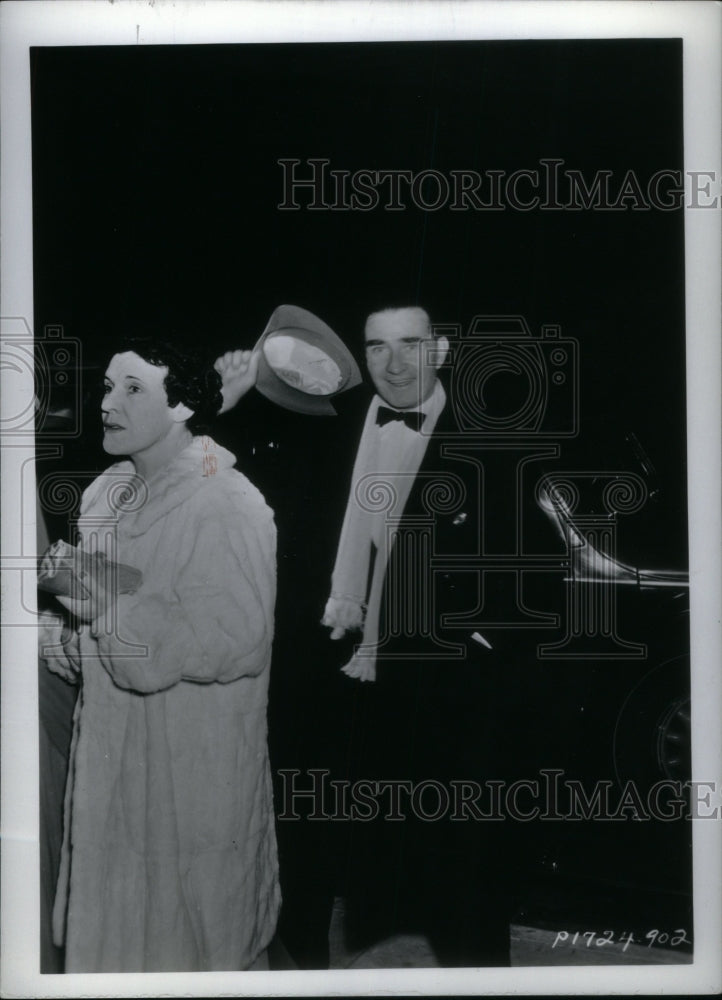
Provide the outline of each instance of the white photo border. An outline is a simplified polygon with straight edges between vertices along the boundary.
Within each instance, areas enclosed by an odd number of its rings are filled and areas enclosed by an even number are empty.
[[[623,38],[683,38],[685,172],[714,172],[718,189],[722,168],[719,133],[722,36],[719,4],[702,2],[593,2],[570,4],[552,0],[379,2],[312,0],[222,0],[199,2],[59,0],[11,1],[0,6],[0,34],[2,158],[0,183],[2,265],[0,295],[4,337],[13,324],[24,320],[32,331],[33,293],[29,47],[311,41]],[[481,970],[385,970],[302,972],[82,975],[39,975],[39,926],[37,681],[35,676],[36,630],[21,625],[3,628],[2,754],[2,988],[5,996],[364,995],[374,993],[483,994],[714,993],[721,988],[722,823],[694,820],[694,876],[695,952],[693,965],[651,967],[543,967]],[[710,210],[685,208],[688,441],[694,778],[705,781],[722,776],[720,732],[720,511],[720,207]],[[10,558],[22,533],[34,532],[35,510],[19,503],[20,468],[33,454],[33,444],[2,435],[3,613],[6,622],[17,622],[20,614],[19,577]],[[32,371],[3,376],[3,418],[33,404]]]

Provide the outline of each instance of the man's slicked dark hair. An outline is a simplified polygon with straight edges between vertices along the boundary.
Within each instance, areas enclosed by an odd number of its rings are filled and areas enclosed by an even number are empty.
[[[135,337],[126,336],[113,344],[112,355],[132,352],[148,363],[158,367],[166,367],[168,371],[164,380],[164,386],[170,407],[182,403],[194,412],[187,422],[188,429],[197,434],[205,431],[218,413],[222,405],[221,376],[209,364],[204,364],[195,352],[176,346],[162,339],[150,336]]]
[[[406,311],[411,312],[416,312],[424,315],[432,336],[436,336],[429,312],[425,307],[419,304],[408,304],[404,305],[387,305],[374,310],[366,316],[366,324],[372,316],[377,316],[386,313],[402,312]]]

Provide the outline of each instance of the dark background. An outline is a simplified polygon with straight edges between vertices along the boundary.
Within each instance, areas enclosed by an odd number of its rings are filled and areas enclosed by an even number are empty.
[[[629,169],[644,183],[657,169],[683,169],[681,41],[621,41],[501,42],[47,48],[32,50],[32,92],[36,331],[55,323],[82,342],[89,390],[109,329],[143,320],[191,337],[211,359],[226,348],[253,346],[275,305],[291,301],[317,312],[356,350],[368,312],[383,305],[420,301],[436,322],[468,325],[475,314],[522,314],[535,334],[543,323],[555,323],[580,342],[581,454],[589,456],[590,442],[603,469],[625,462],[621,437],[630,429],[639,437],[665,484],[669,522],[654,531],[657,565],[685,565],[684,458],[685,453],[683,216],[678,211],[436,211],[277,211],[283,196],[280,158],[328,158],[332,169],[535,170],[543,157],[556,157],[591,180],[599,169],[613,170],[612,192]],[[287,415],[254,399],[243,413],[280,436],[288,423]],[[85,418],[84,446],[103,464],[91,409]],[[291,418],[307,442],[327,433],[314,418]]]
[[[655,493],[644,510],[620,523],[620,547],[630,563],[665,568],[686,568],[684,282],[683,213],[676,211],[422,211],[278,211],[283,196],[280,157],[330,159],[330,169],[538,170],[541,158],[556,157],[590,181],[598,170],[613,170],[612,191],[632,169],[643,184],[657,169],[682,170],[682,46],[679,40],[625,40],[54,48],[32,49],[35,330],[54,324],[82,344],[81,439],[64,440],[60,467],[89,474],[103,467],[95,389],[113,329],[143,322],[191,339],[210,361],[226,349],[253,346],[275,306],[287,301],[317,312],[358,355],[365,315],[381,306],[419,301],[438,323],[468,324],[476,314],[523,315],[534,333],[549,322],[579,341],[581,418],[579,436],[562,444],[561,468],[637,471]],[[305,620],[318,620],[325,600],[365,389],[338,398],[338,418],[290,415],[253,392],[214,429],[275,508],[279,532],[279,598],[274,680],[296,696],[314,678],[315,662],[297,654]],[[536,763],[596,777],[612,774],[612,731],[632,693],[661,661],[686,652],[686,622],[667,643],[668,609],[625,606],[627,638],[650,644],[645,663],[555,663],[526,679],[537,723],[527,722],[528,744],[548,748]],[[599,848],[560,823],[534,854],[533,862],[588,879],[591,867],[603,879],[679,892],[688,889],[688,841],[653,840],[637,829],[621,831]],[[624,438],[632,430],[655,469],[643,471]],[[55,388],[52,401],[60,406],[73,395]],[[671,844],[680,865],[665,870]],[[671,687],[687,676],[684,658]]]

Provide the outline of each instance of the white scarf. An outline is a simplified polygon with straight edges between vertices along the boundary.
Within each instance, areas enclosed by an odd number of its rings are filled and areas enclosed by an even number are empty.
[[[379,405],[385,405],[378,395],[373,397],[365,422],[352,475],[351,486],[332,579],[332,587],[322,621],[324,625],[345,630],[362,629],[362,643],[355,648],[353,658],[341,669],[348,675],[366,682],[375,680],[379,622],[382,591],[388,560],[402,515],[416,475],[423,459],[430,436],[447,399],[438,379],[433,392],[418,410],[427,416],[420,432],[411,431],[401,422],[393,421],[379,429],[376,421]],[[370,585],[369,581],[372,541],[377,548]]]

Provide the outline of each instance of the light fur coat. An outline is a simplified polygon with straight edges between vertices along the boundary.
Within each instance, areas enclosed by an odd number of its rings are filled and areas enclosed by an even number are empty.
[[[267,738],[266,709],[275,594],[275,530],[273,516],[259,492],[233,466],[235,458],[208,438],[197,438],[139,493],[132,493],[133,467],[128,461],[114,465],[94,481],[83,496],[79,529],[87,550],[114,545],[113,558],[141,569],[144,583],[135,594],[118,597],[115,624],[103,619],[81,630],[81,687],[76,709],[65,805],[65,834],[54,916],[55,943],[65,943],[67,972],[238,970],[250,966],[274,934],[280,900]]]

